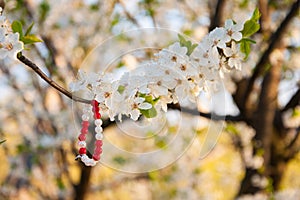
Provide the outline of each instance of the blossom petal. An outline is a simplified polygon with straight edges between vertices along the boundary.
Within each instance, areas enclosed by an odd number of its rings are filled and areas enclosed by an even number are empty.
[[[150,103],[144,102],[142,103],[137,107],[143,110],[148,110],[152,108],[152,105]]]

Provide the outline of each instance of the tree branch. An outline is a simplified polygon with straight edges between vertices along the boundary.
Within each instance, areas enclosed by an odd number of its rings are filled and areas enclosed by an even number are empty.
[[[296,132],[294,137],[291,141],[285,148],[286,150],[290,150],[290,148],[292,148],[297,141],[299,137],[300,133],[300,127],[296,128],[295,127],[295,132]]]
[[[269,5],[269,0],[259,0],[258,2],[260,13],[261,11],[261,20],[260,18],[261,30],[260,30],[263,34],[267,34],[269,37],[270,27],[270,22],[271,20],[269,10],[268,3]]]
[[[264,67],[268,62],[269,57],[272,52],[279,43],[280,43],[284,33],[286,31],[287,27],[295,16],[296,16],[299,8],[300,0],[297,0],[292,6],[289,13],[287,15],[280,25],[276,32],[271,36],[268,49],[265,51],[257,64],[254,70],[254,72],[248,83],[248,85],[245,93],[244,102],[246,103],[249,96],[253,88],[255,80],[260,76],[263,71]]]
[[[129,20],[138,27],[140,27],[137,20],[130,14],[126,8],[126,6],[124,2],[122,1],[124,0],[118,0],[117,2],[120,4],[123,9],[124,13]]]
[[[225,1],[223,0],[218,0],[215,11],[214,15],[212,17],[210,27],[209,26],[209,31],[211,31],[215,28],[221,25],[222,23],[223,12],[225,5]]]
[[[79,102],[87,104],[90,104],[91,100],[84,99],[73,95],[73,94],[59,85],[45,74],[38,66],[20,53],[17,55],[17,59],[27,66],[31,68],[33,70],[45,81],[50,85],[61,93],[73,100]]]
[[[300,149],[300,140],[299,142],[300,134],[300,127],[299,127],[295,129],[296,133],[295,132],[295,136],[292,140],[285,148],[286,149],[285,160],[288,161],[291,159],[292,159],[299,153]]]
[[[286,111],[290,109],[290,108],[294,108],[298,105],[300,104],[300,87],[295,94],[294,94],[290,100],[285,106],[282,110],[281,108],[281,113]]]
[[[193,109],[182,107],[181,108],[179,104],[169,104],[168,107],[169,108],[176,110],[179,110],[183,112],[184,113],[196,116],[198,116],[213,120],[218,121],[222,120],[226,121],[230,121],[235,122],[242,121],[244,120],[243,116],[239,115],[235,116],[231,115],[219,115],[215,113],[208,113],[202,112],[196,109]]]

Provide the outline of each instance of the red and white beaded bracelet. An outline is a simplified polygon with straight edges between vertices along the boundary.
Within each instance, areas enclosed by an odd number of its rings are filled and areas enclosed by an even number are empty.
[[[101,126],[102,124],[101,116],[100,111],[99,104],[96,100],[92,100],[90,105],[88,107],[84,107],[83,110],[82,121],[82,125],[81,132],[78,137],[79,153],[79,154],[76,158],[76,160],[80,158],[83,163],[87,166],[95,166],[100,159],[100,156],[102,152],[102,147],[103,141],[102,143],[103,135],[103,130]],[[92,156],[92,158],[89,158],[86,153],[87,153],[86,146],[86,135],[88,134],[89,120],[92,112],[94,120],[95,128],[96,135],[95,133],[95,140],[96,138],[94,152]]]

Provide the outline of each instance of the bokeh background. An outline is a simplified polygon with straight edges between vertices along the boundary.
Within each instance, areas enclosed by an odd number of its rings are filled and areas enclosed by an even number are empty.
[[[241,23],[249,18],[257,6],[261,12],[261,30],[251,38],[256,41],[248,58],[243,64],[242,71],[226,75],[224,82],[225,88],[220,88],[213,96],[213,104],[205,95],[201,95],[197,106],[202,115],[177,110],[176,106],[170,107],[164,127],[169,135],[181,133],[182,141],[186,140],[185,133],[192,133],[196,138],[188,138],[189,147],[185,153],[170,165],[155,171],[140,173],[126,173],[102,164],[92,168],[86,167],[74,160],[76,153],[76,141],[80,116],[80,111],[74,110],[74,102],[49,86],[31,70],[17,60],[0,60],[0,142],[0,153],[1,157],[0,170],[0,199],[131,199],[135,200],[168,199],[298,199],[300,195],[300,104],[300,29],[299,0],[164,0],[8,0],[0,0],[0,4],[5,7],[4,12],[10,20],[21,20],[25,27],[34,22],[33,32],[43,39],[43,43],[35,44],[23,53],[41,68],[50,77],[65,88],[74,80],[78,69],[90,66],[82,66],[82,62],[93,49],[111,36],[117,36],[119,42],[134,45],[135,40],[122,33],[133,29],[155,27],[166,28],[186,35],[194,41],[199,41],[213,28],[224,25],[224,21],[229,18]],[[148,145],[136,146],[118,136],[121,130],[119,125],[107,122],[104,133],[111,142],[129,149],[134,147],[147,151]],[[200,158],[200,154],[210,126],[216,127],[223,126],[222,132],[213,138],[216,144],[209,154]],[[138,59],[129,54],[119,60],[115,67],[130,67]],[[168,138],[156,136],[150,145],[163,152]],[[114,154],[110,161],[120,168],[129,164],[128,159]],[[162,37],[161,47],[174,41],[168,37]],[[225,117],[220,121],[209,117],[212,112]],[[118,51],[113,45],[107,52]],[[184,125],[178,123],[179,115]],[[144,130],[147,134],[151,134],[151,130]]]

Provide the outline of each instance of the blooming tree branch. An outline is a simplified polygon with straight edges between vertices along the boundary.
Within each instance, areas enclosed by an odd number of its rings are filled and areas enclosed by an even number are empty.
[[[243,45],[238,42],[245,42],[243,35],[243,31],[248,36],[253,34],[253,30],[248,30],[249,26],[244,26],[240,23],[235,23],[231,20],[226,20],[224,28],[220,27],[215,29],[211,32],[198,44],[193,44],[189,41],[186,41],[182,36],[178,36],[180,41],[175,43],[155,54],[155,59],[141,63],[141,66],[131,71],[124,73],[120,79],[116,79],[114,73],[101,74],[103,73],[89,73],[79,70],[78,76],[78,80],[70,84],[71,92],[81,91],[85,92],[88,98],[95,98],[100,104],[102,114],[107,114],[112,121],[117,116],[121,121],[122,115],[130,116],[133,120],[137,120],[141,114],[148,118],[154,118],[157,114],[157,110],[162,110],[166,112],[169,104],[176,104],[182,101],[189,101],[194,102],[201,91],[208,92],[222,81],[224,74],[229,72],[234,69],[241,70],[241,62],[245,55],[243,53],[248,54],[249,52],[243,51]],[[256,20],[258,15],[256,10],[255,18]],[[253,22],[255,26],[257,22]]]
[[[294,94],[290,100],[286,105],[281,111],[282,112],[284,112],[292,108],[294,108],[298,105],[300,104],[300,89],[298,89],[295,94]]]
[[[194,44],[190,41],[186,40],[183,36],[179,35],[179,41],[174,43],[155,54],[153,60],[145,61],[141,61],[138,67],[130,71],[126,71],[119,79],[113,72],[105,73],[86,72],[79,70],[78,75],[78,79],[70,84],[71,92],[62,87],[50,78],[34,63],[22,55],[21,51],[26,44],[31,44],[42,41],[36,36],[31,34],[32,24],[24,34],[22,23],[18,21],[14,21],[11,25],[1,14],[0,43],[0,51],[3,51],[3,59],[7,56],[17,57],[18,60],[29,67],[50,85],[63,94],[73,100],[79,102],[92,105],[93,108],[85,108],[83,116],[83,127],[79,138],[81,147],[79,151],[81,160],[88,166],[93,165],[99,161],[100,157],[102,142],[102,120],[100,119],[102,115],[109,116],[110,121],[114,121],[116,116],[121,122],[123,114],[134,120],[138,120],[141,115],[147,118],[155,118],[160,111],[166,112],[174,104],[173,108],[178,109],[179,103],[186,101],[196,103],[198,97],[201,92],[206,92],[210,93],[214,92],[216,87],[223,81],[224,74],[236,70],[241,70],[242,66],[242,60],[248,57],[250,50],[250,45],[253,41],[248,38],[260,28],[258,22],[260,15],[257,8],[250,19],[244,23],[237,23],[230,19],[226,20],[224,27],[217,27],[204,37],[201,42]],[[96,140],[98,146],[93,155],[93,160],[86,155],[85,140],[85,135],[88,129],[88,119],[93,111],[97,127]],[[184,108],[179,109],[190,114],[195,114],[215,120],[221,120],[238,121],[242,120],[242,116],[220,116],[213,113],[204,113]],[[83,92],[83,98],[73,95],[73,92]]]
[[[211,22],[209,30],[210,30],[210,31],[219,26],[222,24],[222,18],[225,5],[225,0],[218,0],[215,7],[216,8],[215,11],[214,15],[212,17],[212,22]]]

